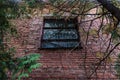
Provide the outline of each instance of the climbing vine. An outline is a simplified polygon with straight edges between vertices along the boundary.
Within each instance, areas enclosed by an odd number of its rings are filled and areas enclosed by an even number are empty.
[[[9,43],[9,39],[7,39],[11,36],[15,36],[13,35],[17,33],[16,27],[15,29],[10,23],[9,20],[15,18],[19,17],[18,16],[18,12],[16,12],[19,7],[18,7],[16,2],[14,2],[11,0],[0,0],[0,80],[8,80],[9,77],[10,80],[14,80],[19,79],[19,80],[23,77],[27,77],[29,76],[28,74],[34,69],[38,68],[41,65],[37,63],[38,58],[39,60],[40,55],[38,54],[30,54],[19,58],[14,56],[15,52],[16,52],[14,48],[15,47],[9,47],[7,43],[8,41]]]

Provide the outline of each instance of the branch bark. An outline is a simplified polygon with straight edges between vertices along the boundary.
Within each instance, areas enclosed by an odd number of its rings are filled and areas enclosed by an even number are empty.
[[[109,11],[112,15],[116,17],[119,22],[120,22],[120,9],[113,5],[110,1],[106,0],[97,0],[100,4],[101,2],[101,5]]]

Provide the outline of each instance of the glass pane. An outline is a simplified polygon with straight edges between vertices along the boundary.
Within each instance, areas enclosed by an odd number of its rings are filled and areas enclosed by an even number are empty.
[[[79,42],[75,41],[76,42],[54,42],[56,41],[52,42],[53,41],[49,42],[43,42],[42,44],[42,48],[72,48],[73,46],[73,48],[79,45]]]
[[[75,24],[73,23],[68,23],[68,27],[75,27]]]
[[[43,39],[78,39],[78,37],[76,29],[44,29]]]
[[[59,20],[55,19],[48,19],[46,20],[45,21],[45,28],[49,28],[52,27],[50,28],[63,27],[63,28],[68,27],[68,28],[71,27],[75,27],[75,22],[76,24],[75,20],[69,20],[65,21],[64,19],[57,19]]]
[[[64,20],[60,19],[61,20],[50,19],[49,20],[45,20],[45,27],[49,27],[47,28],[52,27],[65,27],[65,23]]]
[[[70,27],[75,27],[75,26],[77,22],[76,23],[74,19],[72,19],[67,21],[67,26]]]

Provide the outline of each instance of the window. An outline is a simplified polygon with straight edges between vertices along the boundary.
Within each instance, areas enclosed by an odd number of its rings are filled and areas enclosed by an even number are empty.
[[[45,48],[46,50],[46,48],[51,49],[56,48],[60,49],[61,48],[71,48],[78,47],[80,46],[80,42],[79,38],[80,39],[78,31],[77,23],[77,19],[66,19],[68,20],[64,19],[44,19],[43,35],[42,37],[41,48]]]

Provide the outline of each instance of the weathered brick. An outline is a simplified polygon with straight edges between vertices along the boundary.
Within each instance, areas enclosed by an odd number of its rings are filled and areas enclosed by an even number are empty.
[[[20,56],[25,55],[25,49],[29,51],[26,54],[31,53],[37,53],[42,55],[42,56],[38,62],[39,62],[43,65],[41,67],[36,70],[35,70],[31,73],[30,78],[27,79],[30,80],[44,80],[48,79],[55,80],[53,79],[68,80],[87,80],[86,76],[89,75],[90,75],[91,71],[95,70],[93,65],[97,65],[98,61],[99,63],[99,58],[96,57],[96,52],[100,50],[100,47],[97,45],[100,45],[99,40],[95,39],[95,41],[92,40],[95,38],[90,37],[88,38],[92,38],[87,41],[89,41],[87,45],[88,46],[83,46],[83,49],[79,50],[74,50],[64,49],[58,50],[60,49],[52,50],[43,50],[37,49],[40,47],[42,31],[43,23],[43,18],[33,18],[35,19],[27,20],[22,20],[24,21],[17,20],[17,22],[19,22],[18,26],[18,30],[21,35],[19,40],[15,39],[14,39],[10,41],[14,44],[11,45],[15,45],[17,50],[17,56]],[[104,80],[108,80],[111,78],[115,78],[115,76],[109,71],[106,74],[105,72],[105,76],[102,76],[102,72],[103,72],[104,65],[102,64],[98,70],[99,70],[97,74],[98,75],[98,79],[103,80],[104,77]],[[81,35],[81,41],[85,44],[84,39],[83,39]],[[25,41],[26,39],[27,41],[27,43],[25,44],[20,44]],[[108,64],[107,70],[109,70],[109,66]],[[92,76],[94,80],[95,76],[96,75]],[[85,70],[86,68],[87,73],[86,75]],[[86,25],[86,30],[88,29]],[[107,36],[105,35],[104,35],[105,37]],[[26,79],[25,79],[23,80],[28,80]],[[86,24],[87,25],[90,23]],[[92,80],[92,78],[90,79]],[[20,54],[21,53],[23,54]]]

